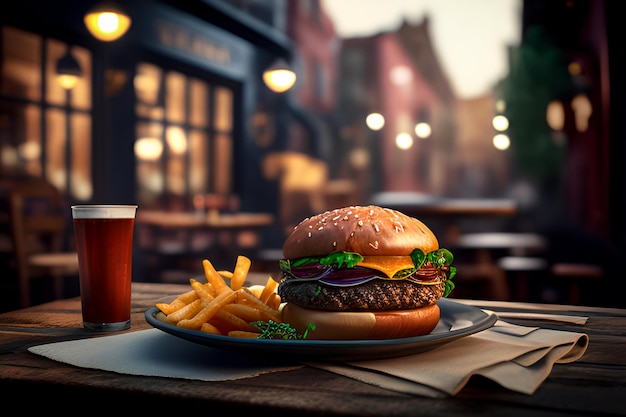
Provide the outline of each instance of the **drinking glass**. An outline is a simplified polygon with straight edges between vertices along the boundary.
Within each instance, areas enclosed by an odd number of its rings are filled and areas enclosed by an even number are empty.
[[[87,329],[99,331],[118,331],[130,328],[132,265],[134,224],[137,205],[73,205],[71,207],[79,264],[80,289],[83,325]]]

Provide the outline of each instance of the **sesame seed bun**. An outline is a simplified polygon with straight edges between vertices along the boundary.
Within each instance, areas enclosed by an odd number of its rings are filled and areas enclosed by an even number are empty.
[[[431,230],[419,220],[392,209],[369,205],[371,206],[353,206],[331,210],[308,218],[299,223],[283,243],[283,254],[286,259],[296,259],[308,256],[321,256],[340,251],[355,252],[365,256],[408,256],[414,249],[419,248],[426,254],[439,248],[438,240]]]

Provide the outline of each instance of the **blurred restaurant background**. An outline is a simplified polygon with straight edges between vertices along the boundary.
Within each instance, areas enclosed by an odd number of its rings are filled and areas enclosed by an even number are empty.
[[[1,249],[0,312],[79,293],[76,272],[57,262],[39,278],[29,260],[37,249],[70,255],[75,251],[69,205],[87,203],[137,203],[134,281],[183,282],[202,274],[202,259],[210,259],[218,269],[232,270],[240,253],[252,258],[252,271],[277,277],[282,243],[292,228],[307,216],[342,206],[373,204],[396,208],[425,222],[455,255],[458,272],[452,296],[624,307],[626,303],[614,287],[622,272],[619,264],[626,242],[624,218],[625,154],[623,31],[615,0],[367,1],[352,3],[352,10],[335,10],[339,2],[315,0],[54,1],[26,0],[0,4],[0,245]],[[500,45],[505,70],[480,91],[462,95],[452,73],[490,72],[489,50],[467,40],[478,32],[490,37],[488,22],[506,22],[513,15],[513,38]],[[41,182],[53,189],[62,227],[52,247],[44,247],[41,236],[25,236],[36,215],[50,209],[42,196],[20,197],[20,190]],[[398,3],[417,12],[392,21],[387,27],[345,35],[338,29],[348,21],[365,22],[365,8],[384,11]],[[89,31],[93,9],[124,13],[118,38]],[[468,31],[456,31],[446,42],[458,43],[454,68],[443,60],[443,41],[435,35],[445,17]],[[268,72],[274,68],[295,75],[291,85],[272,85]]]

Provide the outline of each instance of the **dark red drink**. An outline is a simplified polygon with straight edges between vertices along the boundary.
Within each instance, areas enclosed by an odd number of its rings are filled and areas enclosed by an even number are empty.
[[[131,292],[134,215],[134,210],[132,218],[78,218],[75,212],[73,222],[79,259],[80,277],[80,287],[83,321],[85,327],[97,330],[121,330],[130,327],[130,306]]]

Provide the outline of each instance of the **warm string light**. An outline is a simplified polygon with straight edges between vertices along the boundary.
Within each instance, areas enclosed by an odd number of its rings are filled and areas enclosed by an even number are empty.
[[[385,124],[385,119],[383,115],[379,113],[370,113],[366,118],[366,124],[368,128],[374,131],[377,131],[383,128]]]

